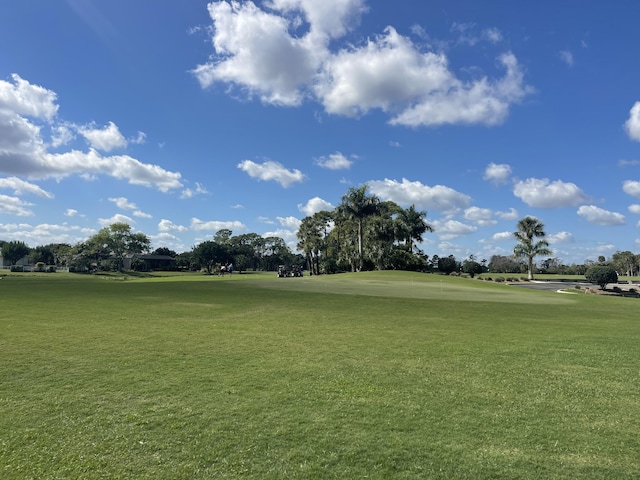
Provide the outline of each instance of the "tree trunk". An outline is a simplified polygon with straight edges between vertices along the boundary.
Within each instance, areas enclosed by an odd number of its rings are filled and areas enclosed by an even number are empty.
[[[363,262],[362,241],[362,223],[361,219],[358,219],[358,248],[359,256],[358,260],[359,264],[357,271],[361,271],[362,270]]]

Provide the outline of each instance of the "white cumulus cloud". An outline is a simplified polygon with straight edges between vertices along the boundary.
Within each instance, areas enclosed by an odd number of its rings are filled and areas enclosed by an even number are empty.
[[[125,210],[133,210],[137,208],[136,204],[134,203],[129,201],[127,198],[123,197],[118,197],[116,198],[112,197],[107,199],[110,200],[108,201],[115,203],[118,208]]]
[[[490,209],[482,208],[475,206],[467,208],[464,212],[464,218],[477,224],[481,226],[486,226],[493,225],[498,222],[493,218],[493,213]]]
[[[92,148],[106,152],[108,152],[114,149],[126,147],[128,143],[127,141],[118,128],[113,122],[109,122],[108,125],[102,128],[98,128],[93,124],[87,126],[79,127],[78,132],[88,141]]]
[[[514,220],[518,219],[519,215],[518,211],[513,208],[509,208],[511,209],[507,212],[496,212],[496,216],[501,219],[504,220]]]
[[[504,232],[499,232],[494,234],[492,237],[493,240],[500,241],[506,240],[513,239],[513,233],[508,231],[502,231]]]
[[[608,226],[623,225],[625,222],[625,216],[619,213],[608,211],[593,205],[586,205],[579,207],[577,214],[584,218],[589,222],[597,225]]]
[[[194,217],[192,218],[190,228],[195,231],[209,230],[213,231],[217,231],[223,229],[228,229],[233,231],[238,230],[245,230],[246,226],[242,222],[238,221],[204,221]]]
[[[121,214],[116,214],[110,218],[98,218],[98,222],[104,227],[117,223],[125,223],[131,225],[135,224],[135,221],[131,218],[125,215]]]
[[[569,244],[575,242],[574,236],[569,232],[563,231],[559,232],[553,234],[547,235],[546,240],[551,244]]]
[[[311,216],[315,213],[322,211],[330,211],[335,208],[332,204],[319,197],[313,197],[304,204],[298,204],[298,209],[302,212],[307,216]]]
[[[163,232],[170,232],[174,231],[179,232],[184,232],[188,230],[188,228],[184,226],[175,224],[169,220],[165,219],[161,219],[158,225],[158,231]]]
[[[52,91],[41,86],[35,85],[23,79],[17,74],[10,75],[14,83],[0,80],[0,110],[4,111],[3,115],[8,113],[16,115],[42,119],[50,121],[56,116],[59,107],[56,103],[57,95]]]
[[[382,181],[371,181],[367,182],[372,193],[386,200],[392,200],[400,205],[407,206],[413,204],[420,208],[424,208],[445,213],[453,213],[469,206],[470,201],[470,197],[451,188],[443,185],[429,186],[425,185],[418,181],[413,182],[403,178],[402,183],[395,180],[386,179]]]
[[[17,197],[13,197],[1,194],[0,195],[0,213],[19,216],[29,216],[34,214],[28,207],[32,206],[33,204],[24,201]]]
[[[88,152],[74,150],[51,153],[42,135],[43,127],[49,125],[52,133],[51,145],[55,148],[65,145],[71,138],[71,131],[80,128],[93,144],[105,151],[122,142],[120,133],[116,125],[111,122],[105,128],[79,127],[59,120],[59,127],[51,122],[58,122],[57,115],[56,93],[31,83],[13,74],[12,82],[0,80],[0,173],[34,179],[55,178],[59,180],[74,174],[86,179],[91,179],[100,174],[124,180],[136,185],[153,186],[165,192],[182,186],[180,173],[168,171],[156,165],[142,163],[138,160],[127,155],[103,156],[91,147]]]
[[[636,214],[640,214],[640,205],[638,204],[633,204],[628,207],[629,212]]]
[[[623,191],[628,194],[632,196],[640,198],[640,181],[637,181],[627,180],[623,182]]]
[[[321,157],[317,158],[314,163],[319,166],[327,169],[334,170],[349,169],[353,162],[341,153],[337,151],[336,153]]]
[[[264,10],[252,2],[220,1],[210,3],[208,8],[213,24],[211,29],[213,54],[208,61],[196,67],[193,72],[203,88],[219,83],[244,91],[248,97],[258,97],[264,103],[297,107],[308,99],[322,103],[327,113],[357,118],[373,110],[381,110],[390,116],[390,123],[414,127],[450,124],[476,124],[495,125],[503,122],[512,106],[531,93],[532,89],[525,84],[523,71],[513,53],[507,52],[498,57],[497,66],[504,74],[496,79],[486,75],[467,81],[462,80],[450,69],[446,55],[430,51],[429,45],[416,45],[389,25],[382,34],[370,38],[363,44],[339,42],[357,23],[366,6],[364,0],[271,0],[264,3]],[[481,35],[482,39],[495,43],[501,41],[502,36],[498,29],[487,29]]]
[[[431,223],[435,232],[441,240],[450,240],[462,236],[471,234],[477,231],[477,227],[470,225],[468,225],[458,221],[449,219],[450,220],[437,220]]]
[[[633,105],[630,111],[629,117],[624,125],[626,130],[628,134],[631,139],[636,141],[640,141],[640,100]]]
[[[23,180],[16,177],[11,177],[7,178],[0,178],[0,189],[4,188],[13,190],[15,195],[21,195],[25,193],[29,193],[46,198],[53,198],[54,195],[46,191],[37,185]]]
[[[291,216],[287,217],[276,217],[279,222],[283,227],[294,230],[294,231],[298,229],[300,225],[301,221],[301,220],[295,217]]]
[[[195,187],[195,189],[187,188],[183,190],[180,196],[181,199],[186,199],[191,198],[197,195],[202,195],[207,194],[209,193],[205,187],[198,182],[196,182]]]
[[[321,60],[322,46],[318,51],[307,37],[298,38],[289,34],[291,25],[285,17],[263,11],[251,2],[242,3],[221,1],[210,3],[208,7],[214,25],[212,41],[215,53],[214,59],[195,68],[193,72],[203,87],[209,86],[216,82],[224,82],[244,88],[251,96],[258,95],[264,103],[286,105],[299,105],[304,97],[303,86],[311,82]]]
[[[589,200],[589,198],[578,186],[573,183],[567,183],[559,180],[551,182],[549,179],[530,178],[524,181],[520,181],[515,184],[513,192],[515,196],[519,198],[528,205],[532,207],[543,208],[552,208],[576,206]]]
[[[305,178],[304,174],[297,169],[289,170],[279,163],[274,161],[269,160],[259,164],[249,160],[244,160],[237,165],[238,168],[247,173],[250,177],[265,181],[275,181],[285,188],[295,183],[303,182]]]
[[[497,164],[492,162],[486,167],[483,179],[495,182],[496,183],[504,183],[510,178],[512,170],[508,164]]]

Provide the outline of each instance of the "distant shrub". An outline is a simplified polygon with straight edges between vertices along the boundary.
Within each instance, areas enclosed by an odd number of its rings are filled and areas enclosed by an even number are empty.
[[[505,281],[504,277],[497,277],[495,280],[495,282],[501,283],[505,282]]]
[[[601,289],[605,289],[606,285],[610,283],[615,283],[619,280],[616,272],[613,268],[606,266],[601,265],[597,265],[589,268],[585,273],[585,277],[590,283],[599,285]]]
[[[10,269],[11,272],[22,272],[24,271],[24,267],[21,265],[12,265]]]
[[[526,277],[520,277],[520,281],[528,282],[530,280]]]
[[[634,288],[630,288],[629,291],[631,293],[636,294],[637,292],[638,291]]]
[[[621,288],[616,286],[615,288],[614,286],[612,290],[616,293],[617,293],[621,294],[623,292]]]
[[[484,280],[489,281],[493,281],[492,277],[488,276],[489,277],[485,277]]]

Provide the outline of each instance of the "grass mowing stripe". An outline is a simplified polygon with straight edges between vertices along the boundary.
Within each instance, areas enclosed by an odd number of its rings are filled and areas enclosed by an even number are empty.
[[[458,301],[389,296],[410,279],[393,274],[375,281],[388,279],[387,297],[371,296],[368,276],[353,288],[357,295],[295,290],[298,280],[254,277],[228,279],[97,281],[14,279],[3,285],[3,298],[24,298],[29,291],[38,290],[29,306],[0,321],[0,358],[3,368],[0,390],[0,466],[3,478],[356,478],[633,478],[639,471],[637,430],[639,417],[636,303],[631,300],[582,296],[557,304],[546,303],[549,294],[530,293],[544,301],[534,307],[511,296],[509,302]]]

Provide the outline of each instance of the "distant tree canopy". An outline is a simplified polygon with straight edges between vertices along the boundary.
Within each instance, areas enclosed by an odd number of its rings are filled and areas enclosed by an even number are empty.
[[[638,273],[639,268],[640,264],[640,255],[635,255],[629,251],[619,251],[614,253],[611,260],[612,267],[616,269],[617,272],[624,275],[631,276]]]
[[[225,262],[228,256],[224,245],[213,241],[206,241],[197,245],[192,252],[192,257],[195,262],[207,270],[207,273],[211,274],[214,267],[218,264]]]
[[[444,274],[449,274],[454,272],[459,269],[459,264],[453,255],[446,257],[440,257],[438,263],[437,267],[438,271]]]
[[[75,247],[75,263],[82,268],[89,268],[92,264],[99,268],[104,268],[118,270],[123,269],[123,260],[125,255],[139,253],[147,253],[150,249],[151,242],[145,234],[132,232],[131,227],[125,223],[115,223],[107,227],[102,228],[99,232]]]
[[[427,212],[417,210],[413,204],[405,210],[392,201],[382,201],[375,195],[368,193],[368,184],[363,186],[350,188],[343,196],[340,204],[333,211],[321,211],[302,219],[297,235],[298,239],[298,249],[304,253],[307,265],[312,274],[329,273],[349,271],[396,269],[427,270],[427,256],[414,246],[418,242],[422,242],[424,233],[433,231],[432,226],[426,222]]]
[[[473,279],[475,275],[483,273],[484,269],[482,265],[474,260],[469,259],[464,261],[462,265],[462,271],[468,274]]]
[[[217,232],[212,241],[205,241],[195,246],[188,257],[191,268],[203,268],[209,273],[213,273],[216,266],[234,263],[234,270],[240,272],[248,269],[257,270],[268,270],[275,271],[280,264],[303,266],[304,259],[301,255],[293,253],[282,238],[273,236],[263,237],[255,233],[251,233],[234,236],[232,230],[224,229]],[[185,261],[181,257],[179,263]]]
[[[1,250],[3,258],[9,261],[11,265],[15,265],[18,261],[29,254],[31,250],[27,245],[27,244],[21,241],[9,241],[2,244]]]
[[[490,258],[488,266],[489,271],[493,273],[523,273],[526,269],[526,265],[519,261],[513,256],[507,256],[495,255]]]
[[[162,247],[155,249],[152,253],[152,254],[157,255],[161,255],[168,256],[174,258],[177,256],[177,252],[174,251],[166,247]]]

